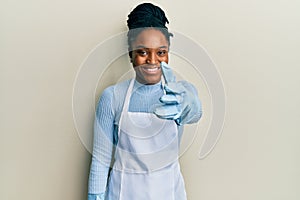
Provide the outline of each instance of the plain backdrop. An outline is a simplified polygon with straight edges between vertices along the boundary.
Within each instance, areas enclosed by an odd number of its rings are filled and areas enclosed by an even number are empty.
[[[299,54],[300,42],[300,2],[295,0],[247,0],[210,1],[206,0],[176,1],[153,1],[165,10],[170,21],[170,28],[184,34],[203,46],[216,64],[223,80],[226,91],[226,118],[222,135],[213,152],[203,160],[198,159],[199,149],[204,137],[204,131],[209,124],[211,107],[208,94],[200,80],[199,95],[203,102],[205,114],[202,119],[197,137],[180,159],[185,180],[189,200],[300,200],[300,181],[300,93],[300,58]],[[1,0],[0,5],[0,160],[0,200],[81,200],[86,199],[89,168],[91,156],[81,141],[74,123],[72,109],[72,92],[77,73],[83,61],[95,46],[113,35],[126,30],[127,15],[140,1],[134,0],[110,1],[90,0],[30,1]],[[125,56],[113,63],[111,69],[118,65],[129,65]],[[99,82],[97,94],[101,94],[102,86],[109,83],[107,78]],[[172,63],[180,68],[182,61],[174,56]]]

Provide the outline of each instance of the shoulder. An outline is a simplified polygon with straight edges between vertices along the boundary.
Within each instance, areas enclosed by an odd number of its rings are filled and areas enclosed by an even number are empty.
[[[98,102],[98,107],[107,106],[111,106],[115,107],[119,104],[122,103],[123,98],[121,97],[125,97],[125,95],[129,86],[130,80],[128,80],[112,85],[103,90],[103,91],[100,96]]]

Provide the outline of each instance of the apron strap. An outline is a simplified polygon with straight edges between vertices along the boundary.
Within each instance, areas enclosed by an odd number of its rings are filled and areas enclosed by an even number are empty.
[[[127,112],[128,112],[129,107],[130,99],[134,84],[134,79],[131,79],[129,86],[127,90],[126,96],[124,102],[123,106],[122,113]]]
[[[134,83],[135,78],[134,78],[132,79],[131,80],[129,86],[127,90],[127,91],[124,101],[122,111],[120,115],[119,123],[118,128],[118,139],[119,137],[120,131],[123,115],[123,113],[128,111],[129,107],[129,104],[132,91]]]

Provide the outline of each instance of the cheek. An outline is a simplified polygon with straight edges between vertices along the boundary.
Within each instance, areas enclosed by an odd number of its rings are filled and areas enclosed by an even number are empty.
[[[168,53],[166,56],[159,58],[159,62],[164,62],[168,63]]]
[[[137,55],[133,55],[132,60],[134,65],[137,66],[145,62],[145,58],[142,57]]]

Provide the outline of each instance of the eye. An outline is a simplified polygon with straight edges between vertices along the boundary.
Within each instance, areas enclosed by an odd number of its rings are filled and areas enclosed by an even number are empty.
[[[159,50],[157,53],[158,56],[163,56],[168,53],[167,52],[166,50]]]
[[[137,50],[137,54],[141,56],[146,56],[147,55],[147,51],[140,49],[141,50]]]

